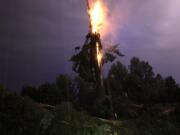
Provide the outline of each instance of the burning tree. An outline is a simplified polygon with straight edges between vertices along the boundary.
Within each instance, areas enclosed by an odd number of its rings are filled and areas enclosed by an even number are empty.
[[[103,2],[103,0],[90,0],[92,1],[87,0],[87,10],[89,18],[89,31],[86,37],[85,43],[84,44],[82,48],[78,47],[75,48],[75,50],[80,50],[76,55],[72,56],[71,61],[73,61],[74,62],[73,69],[76,73],[77,72],[85,81],[94,83],[96,88],[97,96],[102,98],[106,96],[106,95],[103,83],[102,66],[106,63],[110,61],[111,62],[115,60],[117,55],[119,56],[123,56],[119,51],[117,47],[119,47],[117,45],[109,47],[107,50],[103,50],[103,47],[101,41],[100,35],[100,31],[103,25],[106,20],[106,8]]]

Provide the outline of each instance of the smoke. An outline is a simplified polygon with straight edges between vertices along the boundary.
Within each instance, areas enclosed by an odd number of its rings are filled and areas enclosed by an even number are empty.
[[[104,22],[104,25],[101,31],[101,36],[103,40],[106,44],[114,44],[118,43],[120,37],[119,36],[123,27],[126,25],[127,25],[128,19],[133,10],[133,9],[136,4],[136,2],[132,2],[132,0],[126,1],[128,0],[104,0],[106,7],[107,5],[107,9],[108,9],[106,22]]]
[[[101,32],[101,36],[103,40],[104,48],[108,44],[120,44],[121,50],[127,56],[124,58],[135,56],[139,57],[143,59],[147,59],[151,63],[152,63],[155,70],[165,75],[169,74],[174,75],[180,83],[180,76],[179,72],[180,66],[179,61],[180,53],[179,55],[180,46],[179,48],[180,40],[179,32],[180,24],[180,0],[117,0],[103,0],[107,6],[108,10],[108,15],[104,27]],[[83,24],[84,27],[80,26],[85,32],[81,35],[86,34],[88,26],[88,18],[86,12],[86,5],[85,0],[61,0],[67,5],[63,6],[66,9],[64,13],[67,17],[67,12],[69,13],[68,15],[73,17],[71,20],[74,20],[74,16],[78,17],[80,24],[84,23]],[[79,4],[81,4],[81,8],[79,8]],[[72,11],[73,8],[78,9]]]
[[[104,4],[106,7],[105,6],[106,15],[107,13],[106,19],[100,31],[101,37],[105,43],[110,44],[114,44],[118,43],[119,39],[119,37],[121,30],[124,26],[125,25],[127,25],[128,19],[134,8],[136,4],[139,4],[136,2],[134,2],[134,0],[101,0]],[[86,12],[87,10],[86,4],[86,0],[61,0],[64,1],[61,7],[61,11],[62,9],[65,14],[71,18],[75,18],[75,17],[83,20],[82,22],[83,24],[85,19],[86,20],[86,24],[88,29],[88,16]],[[79,8],[76,12],[72,12],[72,9],[75,8],[79,7],[80,4],[82,6],[81,11]],[[97,0],[89,0],[90,5],[92,5],[92,1],[93,2]],[[135,0],[137,1],[139,1],[140,0]]]

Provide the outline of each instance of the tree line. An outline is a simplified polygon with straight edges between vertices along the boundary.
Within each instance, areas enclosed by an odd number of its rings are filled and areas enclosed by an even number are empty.
[[[50,83],[46,82],[38,87],[28,86],[23,87],[21,93],[10,92],[10,91],[1,86],[0,87],[0,135],[60,135],[58,134],[66,135],[77,135],[102,134],[106,135],[113,134],[135,135],[144,134],[153,135],[157,134],[162,135],[179,135],[180,115],[180,106],[179,102],[180,96],[180,88],[178,84],[172,76],[163,77],[159,74],[155,74],[151,65],[147,62],[143,61],[136,57],[133,57],[128,66],[123,65],[122,63],[118,61],[114,62],[111,67],[106,78],[104,78],[104,86],[106,91],[110,96],[113,109],[116,119],[112,120],[110,116],[109,107],[111,106],[109,100],[104,100],[102,104],[98,104],[95,102],[96,98],[96,93],[92,83],[84,80],[79,76],[73,77],[63,74],[59,75],[54,83]]]
[[[158,73],[158,74],[154,73],[152,66],[146,61],[141,60],[137,57],[133,57],[130,61],[130,63],[127,67],[121,63],[122,62],[117,61],[111,66],[107,76],[104,80],[104,85],[106,92],[110,92],[113,107],[115,112],[121,114],[122,109],[120,107],[121,104],[126,103],[132,104],[143,105],[143,106],[161,103],[178,103],[180,100],[180,88],[178,84],[172,76],[164,77]],[[92,83],[84,81],[81,77],[77,76],[73,78],[67,75],[59,75],[56,79],[56,83],[45,83],[37,87],[27,86],[23,87],[21,92],[22,96],[26,96],[30,97],[34,100],[39,103],[52,105],[56,105],[62,102],[67,101],[73,103],[77,109],[85,110],[91,114],[99,116],[108,117],[108,111],[110,106],[108,101],[104,101],[103,106],[99,106],[94,102],[96,93]]]

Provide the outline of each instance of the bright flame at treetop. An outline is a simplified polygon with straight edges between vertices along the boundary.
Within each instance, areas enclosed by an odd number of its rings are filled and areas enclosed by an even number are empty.
[[[93,1],[90,5],[88,13],[89,13],[91,26],[91,32],[94,33],[99,33],[102,26],[105,21],[106,16],[105,5],[104,5],[102,0],[93,0]]]
[[[102,27],[105,22],[106,18],[106,8],[103,2],[103,0],[91,0],[91,3],[89,3],[89,0],[87,0],[88,2],[88,13],[90,20],[90,31],[94,34],[99,34]],[[102,51],[99,46],[100,46],[98,42],[96,44],[96,52],[97,54],[96,55],[99,68],[100,67],[102,62],[102,58],[103,56]]]

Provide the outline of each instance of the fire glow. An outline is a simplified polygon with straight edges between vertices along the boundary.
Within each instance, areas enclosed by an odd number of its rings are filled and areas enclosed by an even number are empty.
[[[90,0],[92,1],[87,0],[88,2],[88,13],[90,20],[90,32],[93,34],[100,34],[101,28],[102,30],[103,25],[106,21],[106,8],[104,2],[103,4],[103,0]],[[96,44],[96,53],[98,65],[100,68],[102,61],[102,56],[103,58],[102,49],[101,51],[100,46],[98,42]]]
[[[94,0],[90,5],[89,10],[88,12],[90,16],[91,30],[92,33],[99,33],[105,21],[106,16],[105,5],[104,5],[102,0]]]
[[[99,44],[97,43],[96,42],[96,46],[97,58],[99,68],[101,65],[102,57],[102,53],[99,48]]]

